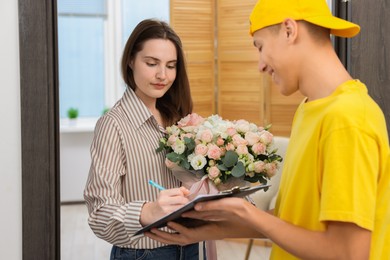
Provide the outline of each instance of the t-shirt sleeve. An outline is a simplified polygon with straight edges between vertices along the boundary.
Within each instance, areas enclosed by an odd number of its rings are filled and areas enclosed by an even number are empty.
[[[321,198],[320,221],[337,221],[354,223],[361,227],[369,230],[373,230],[374,226],[377,186],[379,153],[375,139],[358,129],[352,127],[335,130],[328,135],[323,141],[321,154],[320,155],[323,160],[323,170],[321,186]]]

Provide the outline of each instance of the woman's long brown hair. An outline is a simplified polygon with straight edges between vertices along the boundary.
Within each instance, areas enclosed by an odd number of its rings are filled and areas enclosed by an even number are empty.
[[[156,107],[160,111],[165,127],[175,123],[181,118],[192,112],[193,104],[190,91],[190,87],[186,69],[185,60],[181,40],[171,27],[165,22],[153,19],[147,19],[140,22],[135,28],[127,40],[122,57],[121,66],[122,76],[127,86],[134,90],[136,89],[133,72],[129,65],[137,53],[142,50],[145,42],[151,39],[165,39],[169,40],[175,45],[177,53],[176,77],[170,89],[162,97],[157,99]]]

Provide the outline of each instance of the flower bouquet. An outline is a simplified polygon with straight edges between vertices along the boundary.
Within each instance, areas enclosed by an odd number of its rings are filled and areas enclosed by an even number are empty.
[[[266,184],[269,179],[277,172],[278,164],[283,158],[275,152],[278,150],[273,148],[273,135],[268,131],[269,127],[263,128],[244,120],[231,121],[223,119],[216,114],[205,119],[194,112],[183,118],[176,124],[166,128],[166,136],[160,139],[156,152],[167,151],[165,162],[168,168],[172,169],[173,174],[189,189],[196,183],[197,194],[207,183],[205,193],[209,193],[237,186],[243,186],[246,182]]]

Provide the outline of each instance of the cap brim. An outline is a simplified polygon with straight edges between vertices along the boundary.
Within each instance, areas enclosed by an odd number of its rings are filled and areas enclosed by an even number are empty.
[[[332,34],[336,36],[348,38],[354,37],[356,35],[360,32],[360,26],[351,22],[332,16],[315,16],[317,17],[313,17],[305,18],[304,20],[311,23],[330,29]]]

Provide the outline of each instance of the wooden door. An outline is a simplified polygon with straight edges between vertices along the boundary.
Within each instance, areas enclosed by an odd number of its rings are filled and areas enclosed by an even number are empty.
[[[386,118],[388,132],[390,129],[390,41],[390,24],[387,17],[390,17],[390,9],[389,2],[385,0],[376,0],[375,3],[364,0],[354,0],[347,3],[350,4],[351,20],[361,26],[361,30],[360,34],[351,40],[350,53],[349,57],[350,61],[349,69],[352,76],[361,80],[367,86],[369,93],[382,109]]]

